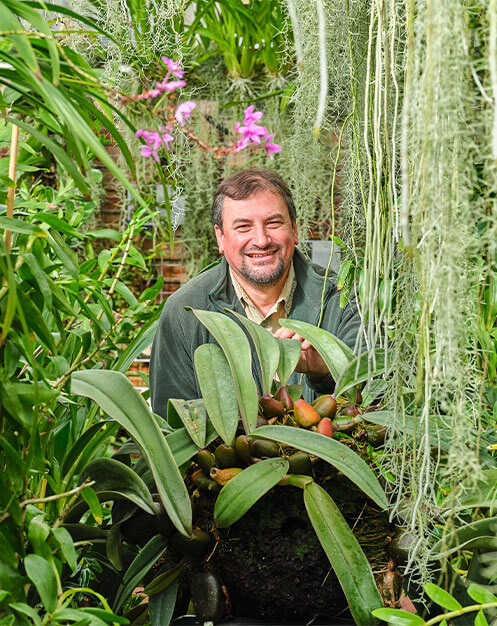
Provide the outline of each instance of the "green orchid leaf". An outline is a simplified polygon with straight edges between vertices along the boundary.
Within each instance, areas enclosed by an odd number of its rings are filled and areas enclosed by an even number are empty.
[[[21,307],[24,315],[29,321],[30,327],[44,346],[54,354],[56,354],[57,350],[53,336],[44,317],[33,301],[21,288],[17,290],[18,307]]]
[[[372,470],[353,450],[335,440],[320,434],[305,429],[277,425],[279,426],[260,426],[248,437],[256,439],[267,439],[288,445],[319,457],[334,466],[353,482],[369,497],[385,511],[389,505],[384,491]]]
[[[105,457],[91,461],[85,468],[81,474],[79,480],[80,485],[87,479],[94,481],[93,489],[99,497],[99,501],[125,499],[132,502],[150,514],[154,515],[154,503],[149,490],[142,479],[129,467],[123,463],[114,459]]]
[[[168,423],[169,421],[170,406],[174,407],[176,414],[186,429],[192,440],[199,448],[203,448],[205,445],[207,419],[206,410],[204,404],[204,400],[200,399],[186,401],[178,399],[169,399],[168,414]]]
[[[394,626],[425,626],[425,621],[417,615],[409,613],[406,611],[398,609],[390,609],[380,608],[372,611],[373,616],[386,622]]]
[[[497,549],[497,538],[495,532],[497,529],[497,517],[486,518],[466,524],[448,533],[431,548],[434,559],[438,560],[441,558],[466,549],[471,549],[475,547],[475,542],[482,540],[485,546],[479,544],[478,547],[484,547],[490,549]]]
[[[103,520],[103,514],[101,504],[99,499],[95,491],[90,487],[86,487],[81,493],[82,498],[87,504],[93,517],[97,523],[97,524],[101,525]]]
[[[122,559],[121,555],[122,547],[122,538],[120,528],[120,524],[116,523],[110,527],[107,537],[106,544],[106,554],[112,566],[118,571],[122,571]]]
[[[155,578],[145,587],[144,592],[148,595],[154,595],[161,592],[171,585],[177,578],[188,564],[188,560],[183,560],[172,568],[160,574]]]
[[[314,482],[310,482],[304,486],[304,501],[310,520],[317,535],[339,580],[348,602],[351,613],[357,626],[372,626],[373,622],[371,614],[373,610],[382,606],[382,599],[376,586],[371,568],[356,538],[336,505],[324,489]]]
[[[62,527],[52,528],[52,533],[60,547],[63,555],[73,572],[77,569],[77,555],[72,538],[68,530]]]
[[[256,427],[258,410],[258,397],[257,388],[252,375],[252,369],[251,350],[248,340],[243,331],[235,322],[223,314],[215,312],[196,310],[185,306],[186,310],[192,311],[199,320],[218,342],[228,361],[235,386],[238,405],[244,426],[247,433],[251,432]]]
[[[354,355],[351,349],[337,337],[325,330],[308,323],[291,319],[282,319],[280,322],[281,326],[288,328],[298,334],[311,343],[323,359],[331,374],[334,380],[338,381],[340,377],[349,364],[354,359]],[[346,393],[353,402],[355,395],[350,391]]]
[[[195,350],[194,359],[195,369],[200,388],[210,420],[219,435],[227,445],[232,447],[239,419],[239,413],[235,387],[228,360],[219,346],[207,343],[200,346]]]
[[[106,370],[88,370],[73,373],[71,379],[71,392],[88,397],[95,401],[110,417],[121,425],[139,445],[154,477],[161,500],[175,527],[186,536],[191,535],[191,505],[187,490],[168,444],[145,401],[129,380],[122,373]]]
[[[165,626],[166,624],[170,624],[174,611],[178,589],[179,582],[177,579],[163,591],[153,595],[149,599],[149,613],[151,624],[151,626]]]
[[[476,602],[480,604],[493,603],[497,603],[497,596],[492,593],[486,588],[480,585],[473,583],[467,588],[468,595]]]
[[[225,308],[225,312],[236,317],[245,328],[249,334],[254,344],[260,363],[262,375],[263,393],[269,393],[271,389],[271,385],[279,363],[280,357],[279,341],[269,332],[258,324],[240,314]]]
[[[468,508],[496,507],[497,501],[497,469],[491,469],[489,470],[483,470],[475,483],[474,477],[470,477],[461,483],[454,492],[455,505],[459,511]]]
[[[424,592],[427,594],[430,599],[444,609],[451,611],[456,611],[462,609],[462,605],[450,594],[436,585],[432,583],[427,583],[424,588]]]
[[[14,610],[22,615],[25,615],[30,618],[33,622],[34,626],[42,626],[42,622],[38,614],[34,608],[24,603],[9,603],[9,608]]]
[[[297,366],[301,353],[301,344],[298,340],[279,338],[277,340],[279,346],[280,354],[277,371],[279,380],[282,385],[286,385],[286,383]]]
[[[27,575],[34,585],[40,597],[42,603],[48,612],[53,613],[57,607],[58,587],[58,581],[55,569],[47,560],[36,554],[28,554],[25,558],[24,563]]]
[[[288,470],[289,464],[286,459],[278,458],[269,458],[252,465],[242,471],[223,486],[217,498],[214,509],[214,523],[219,528],[230,526],[243,516],[263,495],[278,483]]]
[[[170,448],[171,452],[178,467],[180,467],[187,462],[197,453],[199,448],[192,440],[185,428],[179,428],[166,436],[166,440]],[[207,427],[206,441],[205,444],[206,446],[216,439],[218,435],[210,422],[208,422]]]
[[[21,32],[25,30],[14,14],[8,8],[5,3],[1,2],[0,5],[0,21],[2,24],[2,30],[11,31],[18,34],[10,34],[9,36],[17,49],[20,57],[25,60],[27,66],[32,72],[38,76],[40,76],[40,70],[37,59],[28,37]]]
[[[376,411],[365,413],[364,418],[369,422],[384,426],[388,428],[394,428],[408,435],[412,436],[416,435],[419,438],[422,434],[419,420],[408,415],[401,416],[396,414],[392,411]],[[440,419],[436,416],[430,416],[430,422],[428,428],[428,434],[431,447],[432,446],[448,452],[451,445],[451,431],[442,425]]]
[[[129,597],[131,593],[140,582],[145,574],[150,570],[167,548],[167,540],[160,535],[156,535],[143,547],[135,558],[131,563],[124,576],[123,581],[117,592],[113,607],[113,611],[118,612]]]
[[[97,607],[80,607],[78,611],[86,614],[104,622],[104,623],[129,625],[130,621],[122,616],[118,616],[108,610],[101,609]],[[95,621],[91,621],[90,626],[101,626]]]
[[[375,351],[375,359],[373,363],[368,352],[363,353],[351,361],[343,371],[340,377],[337,381],[334,393],[334,397],[338,397],[353,387],[383,373],[385,366],[385,352],[382,348]]]

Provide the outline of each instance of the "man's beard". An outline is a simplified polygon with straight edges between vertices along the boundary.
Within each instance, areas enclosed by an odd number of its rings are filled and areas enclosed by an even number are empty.
[[[270,287],[276,285],[282,277],[287,269],[282,258],[280,257],[277,265],[270,273],[261,273],[248,266],[244,257],[239,272],[246,280],[254,285]]]

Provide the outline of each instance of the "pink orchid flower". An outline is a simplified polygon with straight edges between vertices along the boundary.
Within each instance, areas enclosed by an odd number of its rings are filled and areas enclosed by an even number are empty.
[[[274,132],[273,134],[267,135],[265,145],[266,154],[272,161],[274,158],[273,153],[277,153],[281,152],[282,149],[280,145],[275,143],[271,143],[270,140],[275,136]]]
[[[261,138],[267,137],[269,133],[267,129],[254,123],[250,123],[249,125],[240,127],[238,132],[242,133],[243,138],[248,138],[248,140],[258,144],[262,143],[261,142]]]
[[[186,121],[186,118],[189,118],[192,111],[196,106],[196,103],[192,101],[185,101],[178,106],[175,112],[175,117],[179,124],[184,125]]]
[[[180,63],[162,55],[161,59],[168,68],[171,73],[177,78],[182,79],[184,75],[184,71],[181,68]]]
[[[261,111],[256,111],[254,114],[254,105],[250,105],[247,109],[244,110],[245,119],[244,120],[244,125],[248,126],[249,125],[260,120],[263,116],[263,112]]]
[[[163,91],[171,92],[186,85],[186,82],[182,80],[168,82],[165,80],[165,81],[156,83],[156,89]]]

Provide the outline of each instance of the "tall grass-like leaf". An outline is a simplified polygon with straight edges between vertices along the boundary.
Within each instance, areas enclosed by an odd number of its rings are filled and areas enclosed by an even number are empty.
[[[11,39],[18,51],[20,55],[25,61],[30,70],[39,77],[41,76],[37,59],[28,37],[24,34],[10,34]],[[9,9],[3,1],[0,5],[0,22],[2,25],[2,30],[9,30],[16,33],[24,30],[21,24],[13,13]]]
[[[382,599],[376,586],[371,568],[356,538],[334,502],[326,492],[316,482],[310,482],[304,486],[304,501],[310,520],[336,574],[348,601],[350,610],[357,626],[372,626],[374,622],[371,611],[382,606]]]
[[[249,437],[255,439],[266,439],[283,443],[316,456],[326,461],[343,473],[346,477],[357,485],[360,489],[383,509],[387,509],[388,502],[380,483],[371,469],[353,450],[333,439],[308,430],[286,426],[260,426]]]
[[[30,554],[25,557],[24,563],[27,575],[33,583],[46,610],[53,614],[57,605],[58,587],[58,583],[54,568],[47,560],[36,554]]]
[[[203,344],[195,350],[194,359],[195,369],[200,388],[210,420],[219,435],[228,446],[233,445],[239,418],[239,413],[235,387],[227,358],[219,346],[212,344]]]
[[[369,354],[368,352],[363,353],[350,362],[337,381],[334,393],[335,397],[337,397],[358,384],[379,375],[384,372],[385,362],[385,352],[382,348],[375,351],[375,363],[370,363]]]
[[[286,459],[278,458],[269,458],[252,465],[242,471],[229,481],[221,490],[217,498],[214,509],[214,523],[219,528],[229,526],[237,521],[266,493],[279,482],[288,470],[289,464]]]
[[[278,340],[269,332],[258,324],[234,311],[225,309],[226,312],[234,316],[245,328],[249,334],[254,344],[259,360],[261,368],[263,387],[263,393],[269,393],[271,389],[271,385],[280,360],[280,349]]]
[[[280,356],[277,370],[280,383],[284,386],[295,369],[301,356],[301,343],[293,339],[279,338],[277,339],[280,351]]]
[[[175,527],[186,536],[191,535],[191,505],[187,490],[169,447],[146,403],[127,378],[120,372],[93,370],[74,372],[71,378],[71,389],[73,393],[91,398],[113,419],[126,429],[141,448],[154,477],[160,497],[169,516]]]
[[[225,315],[220,313],[186,308],[192,311],[199,320],[209,331],[217,341],[224,352],[228,361],[233,376],[238,404],[246,432],[251,432],[256,427],[258,410],[258,397],[257,388],[252,375],[251,358],[251,351],[249,343],[242,329],[232,320]]]

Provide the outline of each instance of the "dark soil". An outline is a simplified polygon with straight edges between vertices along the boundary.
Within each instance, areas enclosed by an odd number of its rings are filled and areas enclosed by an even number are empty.
[[[217,530],[219,540],[207,562],[199,564],[199,568],[217,572],[226,588],[232,615],[259,618],[269,623],[297,620],[308,621],[316,616],[329,617],[344,617],[348,616],[346,599],[326,555],[321,547],[306,513],[301,489],[287,486],[273,488],[240,520],[230,528]],[[387,540],[390,531],[386,516],[347,479],[335,474],[323,484],[354,531],[375,573],[381,579],[388,561]],[[196,526],[213,533],[212,513],[216,497],[209,493],[201,493],[196,502]]]

